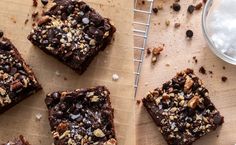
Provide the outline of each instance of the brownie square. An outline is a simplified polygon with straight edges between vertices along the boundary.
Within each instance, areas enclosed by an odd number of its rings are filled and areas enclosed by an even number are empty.
[[[110,101],[108,89],[103,86],[100,86],[92,88],[84,89],[79,89],[72,91],[64,91],[54,92],[47,95],[45,101],[49,111],[49,120],[54,141],[54,145],[88,145],[92,144],[97,145],[116,145],[115,133],[113,120],[114,116]]]
[[[57,0],[55,4],[38,22],[36,27],[32,31],[29,35],[28,38],[33,44],[50,55],[53,56],[80,74],[84,72],[95,56],[102,50],[111,42],[113,34],[116,31],[114,26],[110,24],[109,19],[105,18],[98,14],[95,10],[88,6],[85,2],[72,0]]]
[[[151,116],[158,127],[160,127],[160,130],[164,138],[169,145],[191,145],[195,141],[201,137],[214,130],[218,127],[224,122],[222,117],[217,109],[216,109],[214,104],[210,101],[208,90],[204,87],[202,82],[194,73],[192,69],[187,69],[179,73],[170,81],[164,83],[162,87],[149,92],[147,96],[142,100],[144,105],[148,112]]]
[[[6,143],[1,145],[30,145],[30,143],[21,135],[17,138],[16,137],[13,141],[9,141]]]
[[[4,37],[1,37],[0,40],[0,113],[4,112],[5,111],[19,102],[28,96],[32,95],[33,94],[38,91],[41,87],[36,78],[33,72],[25,62],[15,47],[10,41],[10,40]]]

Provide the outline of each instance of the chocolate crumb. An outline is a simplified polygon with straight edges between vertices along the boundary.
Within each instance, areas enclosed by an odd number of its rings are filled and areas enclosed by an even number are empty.
[[[213,74],[213,71],[209,71],[209,74]]]
[[[196,11],[197,10],[200,10],[202,7],[202,3],[201,2],[195,6]]]
[[[191,30],[187,30],[186,33],[186,37],[188,38],[192,38],[193,36],[193,31]]]
[[[195,63],[198,63],[198,61],[195,55],[193,58],[193,59]]]
[[[38,6],[38,4],[37,0],[33,0],[33,6],[36,7]]]
[[[207,1],[208,0],[203,0],[203,3],[206,3]]]
[[[195,7],[193,5],[189,5],[187,10],[191,15],[194,11]]]
[[[4,33],[1,29],[0,32],[0,38],[3,37]]]
[[[31,16],[33,17],[31,18],[35,18],[38,14],[38,11],[34,11],[36,12],[33,12]]]
[[[158,9],[157,8],[153,8],[152,10],[154,14],[157,14],[158,13]]]
[[[145,2],[145,1],[143,0],[142,3],[144,6]]]
[[[181,27],[180,26],[180,23],[175,23],[174,27],[177,28]]]
[[[139,100],[137,100],[136,103],[138,105],[142,102]]]
[[[222,82],[226,82],[228,78],[226,76],[222,76],[221,78]]]
[[[202,65],[199,69],[199,72],[205,75],[206,73],[206,71],[204,67]]]
[[[67,79],[68,81],[67,77],[64,77],[65,82]]]
[[[151,54],[151,49],[149,48],[148,47],[146,51],[148,56],[149,55]]]
[[[29,21],[29,19],[26,19],[24,23],[26,25]]]
[[[43,5],[47,5],[48,4],[48,0],[41,0],[41,2]]]
[[[223,67],[222,67],[224,71],[226,68],[224,65]]]
[[[180,11],[181,7],[180,4],[176,3],[173,3],[172,7],[174,11]]]
[[[216,137],[218,138],[219,137],[218,133]]]

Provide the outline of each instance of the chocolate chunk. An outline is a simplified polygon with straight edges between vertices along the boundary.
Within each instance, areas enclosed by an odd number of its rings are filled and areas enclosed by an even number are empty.
[[[202,65],[199,69],[199,71],[200,73],[205,75],[206,73],[206,71],[204,67]]]
[[[186,37],[188,38],[192,38],[193,36],[193,31],[191,30],[187,30],[186,33]]]
[[[48,4],[48,0],[41,0],[41,2],[43,5],[47,5]]]
[[[174,11],[178,11],[176,12],[180,11],[181,7],[179,3],[173,3],[172,7]]]
[[[229,79],[225,76],[222,76],[221,78],[222,82],[225,82]]]
[[[195,7],[193,5],[189,5],[187,10],[191,15],[194,11]]]
[[[152,10],[154,14],[157,14],[158,12],[158,8],[153,8]]]

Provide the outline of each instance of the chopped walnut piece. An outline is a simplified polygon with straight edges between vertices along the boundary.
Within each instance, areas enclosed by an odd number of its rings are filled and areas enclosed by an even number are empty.
[[[184,86],[184,91],[187,92],[192,86],[194,82],[193,81],[191,77],[187,76],[186,79]]]
[[[97,129],[93,131],[93,134],[97,137],[104,137],[105,135],[101,129]]]
[[[155,47],[154,49],[153,47],[152,54],[156,56],[160,54],[161,52],[162,50],[163,52],[163,47]]]
[[[190,101],[189,99],[188,106],[189,107],[193,109],[197,108],[196,107],[199,103],[199,101],[200,97],[198,96],[194,96]]]

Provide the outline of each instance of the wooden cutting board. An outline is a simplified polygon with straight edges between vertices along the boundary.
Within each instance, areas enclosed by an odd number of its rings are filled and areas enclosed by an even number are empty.
[[[221,127],[214,132],[207,135],[198,140],[194,145],[232,145],[236,144],[236,70],[236,66],[228,64],[217,57],[210,51],[201,31],[201,14],[202,10],[196,11],[191,15],[187,14],[187,6],[191,4],[197,5],[201,0],[180,1],[181,9],[179,13],[173,11],[170,7],[174,1],[159,0],[154,2],[154,7],[161,3],[163,6],[163,10],[160,10],[157,15],[152,14],[151,22],[148,40],[148,47],[152,48],[160,45],[165,44],[164,50],[159,57],[157,63],[154,65],[151,64],[151,57],[145,57],[142,69],[137,98],[139,100],[146,96],[147,92],[161,86],[166,81],[170,80],[177,72],[187,68],[193,68],[198,76],[202,79],[205,85],[209,90],[211,99],[221,113],[225,118],[225,122],[222,127]],[[159,132],[158,128],[142,105],[141,103],[140,105],[136,105],[136,137],[137,145],[166,145],[166,143]],[[187,41],[185,37],[185,33],[187,29],[193,30],[194,34],[192,40]],[[200,66],[204,66],[207,71],[208,75],[203,75],[198,72]],[[222,75],[228,77],[228,79],[224,84],[221,80]],[[182,24],[178,29],[174,28],[174,22]],[[197,64],[193,63],[192,56],[196,56],[198,60]],[[166,19],[170,21],[168,28],[165,24]],[[213,71],[213,74],[211,78],[208,71]],[[140,7],[146,7],[142,5],[140,0]],[[224,65],[226,69],[221,69]]]
[[[47,115],[47,111],[44,102],[45,94],[53,91],[60,90],[74,89],[84,87],[89,87],[99,85],[104,85],[108,87],[111,92],[111,100],[115,115],[115,126],[118,142],[121,145],[130,145],[134,144],[134,102],[133,97],[134,93],[133,84],[134,84],[133,67],[133,45],[132,26],[133,14],[132,10],[134,2],[125,0],[84,0],[104,16],[110,18],[115,25],[117,29],[114,42],[103,52],[99,53],[86,72],[81,77],[69,68],[53,58],[47,55],[37,48],[33,47],[27,39],[27,36],[31,30],[32,21],[31,16],[32,12],[36,10],[32,5],[32,0],[0,0],[0,29],[5,32],[5,36],[12,40],[12,41],[28,64],[31,66],[43,88],[43,90],[23,101],[3,114],[0,115],[0,143],[5,142],[22,133],[33,145],[51,145],[52,141]],[[112,74],[117,73],[120,77],[117,82],[112,81]],[[35,115],[39,113],[42,114],[42,119],[37,122]],[[39,0],[38,10],[43,9],[40,0]],[[24,23],[26,19],[29,19],[29,23],[25,25]]]

